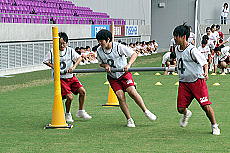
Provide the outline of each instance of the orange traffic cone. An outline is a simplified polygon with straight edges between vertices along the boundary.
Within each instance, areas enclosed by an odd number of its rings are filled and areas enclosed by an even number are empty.
[[[60,75],[60,66],[59,47],[59,42],[58,31],[58,27],[52,27],[53,37],[53,41],[54,67],[54,101],[52,113],[52,117],[51,124],[46,125],[45,128],[46,129],[68,129],[74,127],[70,124],[67,124],[64,115],[64,111],[61,94]]]
[[[109,86],[108,100],[107,103],[102,105],[103,106],[119,106],[119,102],[116,96],[116,95],[110,85]]]

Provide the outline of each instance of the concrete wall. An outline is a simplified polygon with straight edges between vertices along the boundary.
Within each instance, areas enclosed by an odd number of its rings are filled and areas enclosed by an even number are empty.
[[[78,39],[91,38],[91,25],[77,25],[69,24],[63,25],[35,24],[28,24],[8,23],[3,23],[5,24],[0,24],[0,42],[15,41],[27,41],[48,40],[52,40],[52,27],[54,26],[58,26],[60,32],[62,31],[67,33],[69,37],[69,39]],[[138,32],[141,37],[142,40],[150,41],[151,29],[150,25],[140,25],[139,28]]]
[[[184,23],[185,21],[189,25],[191,25],[194,29],[195,7],[195,0],[152,0],[152,6],[151,4],[152,11],[151,16],[152,14],[152,21],[151,28],[152,32],[151,39],[156,39],[159,44],[160,48],[163,48],[168,49],[169,47],[170,40],[172,37],[172,32],[175,27],[176,26]],[[158,7],[159,3],[164,3],[165,7],[162,8]]]
[[[70,39],[83,38],[91,38],[91,26],[89,25],[75,25],[71,24],[61,25],[41,24],[26,24],[8,23],[3,23],[5,24],[0,24],[0,42],[11,41],[25,41],[44,40],[52,40],[52,27],[54,26],[58,26],[60,32],[63,31],[67,33]]]
[[[200,24],[210,24],[214,23],[216,24],[220,24],[220,17],[222,8],[224,3],[227,2],[229,5],[230,8],[230,0],[199,0],[199,16]],[[230,16],[228,16],[228,19],[230,19]],[[228,21],[229,22],[230,24],[230,21]]]
[[[77,6],[81,6],[90,7],[93,11],[100,12],[104,12],[110,15],[111,18],[115,18],[132,19],[142,19],[146,20],[146,24],[150,24],[151,22],[151,0],[72,0]]]

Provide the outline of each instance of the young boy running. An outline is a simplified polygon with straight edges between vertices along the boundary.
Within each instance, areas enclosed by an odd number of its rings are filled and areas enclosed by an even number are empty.
[[[190,31],[188,26],[184,24],[176,27],[173,32],[174,38],[177,45],[175,49],[177,60],[177,67],[179,75],[179,83],[177,103],[177,108],[179,113],[183,115],[180,121],[180,126],[184,127],[187,126],[189,118],[192,116],[192,112],[187,109],[191,103],[194,98],[198,101],[200,105],[205,112],[207,116],[211,123],[212,133],[214,135],[220,135],[220,130],[214,116],[214,111],[210,105],[212,104],[209,100],[208,91],[206,81],[208,78],[208,65],[207,61],[203,55],[197,50],[194,45],[188,43],[188,39],[190,34]]]
[[[92,118],[84,109],[84,104],[86,93],[86,92],[83,86],[80,82],[75,76],[72,72],[78,65],[81,61],[82,59],[80,55],[72,48],[68,47],[68,37],[66,33],[60,31],[59,36],[59,40],[60,60],[60,68],[63,72],[65,69],[68,73],[60,75],[61,88],[61,92],[63,99],[67,98],[65,103],[66,109],[65,118],[67,122],[73,122],[72,116],[70,112],[70,109],[73,98],[73,94],[77,95],[78,93],[79,95],[79,109],[77,114],[76,115],[77,117],[86,119],[90,119]],[[53,69],[53,51],[49,51],[47,55],[43,62],[45,64]]]
[[[126,104],[125,92],[127,92],[131,98],[135,101],[137,105],[141,108],[145,115],[147,117],[151,120],[156,120],[157,117],[147,109],[142,98],[137,91],[134,86],[134,81],[132,75],[128,70],[131,66],[137,57],[137,53],[135,52],[131,49],[126,46],[123,45],[116,42],[112,42],[112,34],[110,31],[106,30],[102,29],[104,30],[101,30],[97,33],[96,38],[98,41],[100,45],[97,50],[97,57],[101,67],[105,68],[107,72],[107,78],[119,101],[120,107],[125,116],[127,120],[127,127],[135,127],[135,124],[130,114],[127,103]],[[123,68],[125,72],[114,72],[116,73],[111,72],[111,68]],[[130,57],[130,59],[128,63],[126,57]]]

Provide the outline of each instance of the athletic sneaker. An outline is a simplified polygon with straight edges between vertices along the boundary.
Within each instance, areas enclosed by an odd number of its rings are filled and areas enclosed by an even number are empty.
[[[127,127],[135,127],[135,124],[132,118],[131,118],[127,120]]]
[[[182,127],[186,127],[188,123],[189,118],[192,116],[192,112],[189,110],[187,110],[187,114],[182,116],[181,120],[180,121],[180,126]]]
[[[156,115],[155,115],[148,110],[147,109],[144,113],[145,115],[148,119],[153,121],[157,119]]]
[[[220,130],[218,126],[218,124],[214,124],[216,125],[212,125],[212,134],[215,135],[220,135]]]
[[[74,119],[73,121],[71,113],[65,113],[65,118],[66,122],[74,122]]]
[[[77,112],[76,117],[81,118],[88,120],[92,118],[85,110],[78,110],[78,114]]]

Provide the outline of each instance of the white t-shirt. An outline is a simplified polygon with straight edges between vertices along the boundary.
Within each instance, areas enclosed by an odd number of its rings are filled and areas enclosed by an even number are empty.
[[[213,36],[214,34],[214,38],[215,36],[217,41],[220,37],[219,38],[219,33],[216,31],[214,31]]]
[[[197,48],[196,49],[194,45],[189,44],[185,50],[180,50],[180,46],[178,45],[175,50],[176,55],[177,59],[177,68],[179,76],[179,81],[182,82],[194,82],[199,78],[204,78],[203,73],[203,67],[206,63],[207,65],[207,60],[205,58]]]
[[[166,62],[170,60],[170,56],[171,52],[168,52],[163,55],[162,64],[166,64]]]
[[[175,39],[173,37],[170,41],[170,48],[172,46],[173,47],[177,46],[176,45]]]
[[[207,46],[211,49],[213,50],[215,47],[214,43],[212,42],[214,41],[208,40]]]
[[[210,55],[211,54],[209,46],[205,46],[204,49],[201,45],[200,47],[199,45],[198,50],[204,55],[205,59],[208,59],[208,55]]]
[[[188,42],[190,43],[194,43],[195,38],[195,34],[192,32],[190,32],[190,37],[189,35]]]
[[[222,18],[223,17],[227,17],[229,12],[229,6],[227,9],[223,7],[222,6],[221,13]]]
[[[68,47],[63,51],[59,51],[60,57],[60,70],[62,71],[67,70],[71,67],[73,66],[73,61],[74,61],[81,56],[72,48]],[[54,63],[53,50],[53,49],[50,51],[49,51],[43,61],[43,63],[49,63],[53,64]],[[71,78],[73,77],[73,73],[67,73],[59,76],[61,77],[59,78]],[[52,71],[53,73],[53,68]]]
[[[230,46],[225,46],[227,47],[221,48],[221,55],[217,56],[219,55],[215,54],[214,59],[214,64],[217,65],[219,61],[223,61],[228,57],[230,56],[229,52],[230,50]]]

